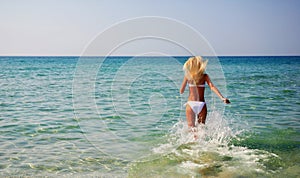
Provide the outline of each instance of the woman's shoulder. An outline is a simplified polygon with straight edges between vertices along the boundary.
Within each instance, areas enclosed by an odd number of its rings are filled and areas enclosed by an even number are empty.
[[[206,74],[203,74],[201,78],[205,80],[208,76],[208,74],[204,73]]]
[[[205,81],[209,80],[209,75],[207,74],[203,74],[203,80]]]

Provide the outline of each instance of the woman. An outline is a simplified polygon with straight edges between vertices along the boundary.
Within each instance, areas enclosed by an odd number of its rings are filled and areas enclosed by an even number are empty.
[[[204,73],[208,61],[204,61],[201,56],[197,56],[193,57],[190,57],[185,63],[183,67],[185,74],[180,91],[180,95],[184,92],[187,83],[189,87],[189,95],[187,103],[185,104],[186,108],[186,115],[188,126],[194,131],[196,115],[198,119],[198,123],[205,124],[207,113],[207,109],[204,97],[205,83],[217,94],[224,103],[228,104],[231,102],[226,98],[224,98],[220,92],[213,84],[210,79],[208,75]]]

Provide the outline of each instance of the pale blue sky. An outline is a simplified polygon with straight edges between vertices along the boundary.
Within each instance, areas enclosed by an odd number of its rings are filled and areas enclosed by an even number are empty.
[[[187,24],[191,26],[204,36],[214,49],[217,55],[300,55],[300,9],[300,0],[294,0],[177,0],[78,0],[0,0],[0,55],[80,55],[92,39],[98,34],[112,25],[126,19],[144,16],[158,16],[172,18]],[[182,55],[179,52],[169,51],[170,54]],[[132,51],[125,53],[119,55],[130,55]]]

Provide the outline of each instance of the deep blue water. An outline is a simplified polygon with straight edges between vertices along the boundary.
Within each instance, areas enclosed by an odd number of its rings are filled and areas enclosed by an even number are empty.
[[[222,177],[226,176],[233,177],[295,177],[299,175],[300,123],[300,57],[250,57],[223,57],[215,58],[209,57],[207,72],[220,91],[231,100],[232,104],[224,106],[207,87],[206,95],[209,111],[208,119],[205,126],[199,126],[199,141],[192,141],[189,133],[187,132],[183,105],[187,97],[187,92],[183,95],[179,95],[179,88],[183,77],[182,66],[188,57],[111,57],[107,58],[51,57],[0,57],[0,176],[7,176],[103,176],[156,177],[160,176],[173,177],[211,176]]]

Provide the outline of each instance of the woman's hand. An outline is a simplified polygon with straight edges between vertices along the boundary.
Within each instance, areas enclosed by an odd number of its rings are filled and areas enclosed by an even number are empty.
[[[230,104],[230,103],[229,99],[225,98],[222,99],[224,103],[229,104]]]

